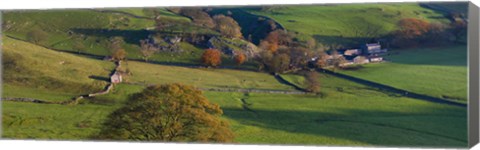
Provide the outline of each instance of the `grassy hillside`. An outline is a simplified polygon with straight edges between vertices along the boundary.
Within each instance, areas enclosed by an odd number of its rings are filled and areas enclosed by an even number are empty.
[[[49,11],[18,11],[6,12],[4,13],[3,22],[12,27],[8,28],[4,28],[5,34],[11,36],[22,39],[27,39],[27,33],[33,30],[41,30],[46,32],[47,34],[46,40],[40,44],[53,48],[57,48],[74,51],[73,48],[74,39],[71,33],[77,35],[81,34],[85,36],[81,41],[84,45],[87,53],[104,55],[109,53],[106,47],[106,39],[110,36],[116,35],[119,36],[123,33],[116,33],[112,31],[106,32],[108,30],[126,30],[131,32],[154,26],[153,20],[139,19],[119,14],[104,12],[106,13],[90,10],[51,10]],[[104,36],[95,36],[94,33],[99,33],[104,32]],[[132,43],[128,43],[124,46],[131,46]],[[137,35],[136,37],[145,35]],[[124,34],[129,34],[126,31]],[[81,30],[87,30],[88,32]]]
[[[454,47],[418,49],[392,50],[389,56],[386,56],[389,62],[377,64],[370,64],[364,65],[364,68],[357,70],[347,70],[341,71],[341,73],[384,84],[394,87],[432,96],[449,99],[453,99],[466,102],[467,98],[467,51],[466,46],[456,46]]]
[[[92,135],[98,133],[105,118],[112,112],[122,106],[129,94],[138,92],[143,88],[138,86],[123,85],[119,85],[108,95],[104,95],[82,101],[79,105],[65,106],[67,105],[52,105],[25,103],[13,102],[2,102],[2,138],[30,139],[83,140],[90,139]],[[38,93],[45,95],[53,95],[53,93]]]
[[[103,89],[107,82],[100,80],[91,78],[88,76],[96,76],[99,78],[107,78],[114,66],[113,63],[85,58],[54,51],[25,42],[12,39],[7,37],[3,37],[3,42],[2,53],[3,57],[2,61],[3,67],[3,97],[26,97],[53,100],[65,100],[81,94],[86,94],[90,92],[95,92]]]
[[[366,34],[373,31],[378,32],[378,35],[384,35],[397,29],[396,23],[403,18],[418,18],[425,19],[432,22],[449,22],[442,14],[432,10],[421,7],[418,3],[403,3],[401,4],[353,4],[331,5],[290,6],[277,7],[264,11],[257,9],[249,9],[248,11],[255,14],[271,18],[278,22],[285,28],[290,31],[298,32],[305,36],[313,36],[317,41],[327,45],[334,44],[357,44],[365,42]]]

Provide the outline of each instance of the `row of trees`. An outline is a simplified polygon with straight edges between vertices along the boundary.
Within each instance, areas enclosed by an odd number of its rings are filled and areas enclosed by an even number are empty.
[[[205,50],[201,57],[201,62],[205,65],[211,67],[218,67],[222,62],[222,52],[216,49],[209,49]],[[240,52],[236,52],[236,53],[233,58],[233,59],[237,66],[238,65],[242,65],[246,60],[246,56],[244,53]]]
[[[188,17],[192,20],[194,24],[211,29],[218,31],[223,36],[231,38],[243,38],[241,31],[241,27],[239,25],[234,19],[229,16],[222,15],[222,14],[211,17],[206,11],[208,11],[207,9],[197,8],[170,8],[169,10],[175,13]],[[164,27],[168,26],[170,20],[163,19],[158,13],[155,19],[156,19],[156,29],[160,31],[164,29]]]
[[[308,40],[304,42],[298,40],[295,33],[284,31],[286,30],[276,30],[271,32],[270,32],[266,38],[260,42],[260,47],[262,50],[256,59],[256,60],[259,65],[259,70],[266,70],[272,73],[285,73],[290,71],[294,71],[306,67],[308,63],[315,54],[314,48],[317,42]]]
[[[406,47],[429,46],[440,45],[452,42],[459,42],[466,37],[466,25],[465,21],[461,20],[454,20],[448,25],[440,23],[431,23],[425,20],[413,18],[407,18],[399,21],[398,25],[400,29],[394,32],[391,39],[392,46],[399,47]]]

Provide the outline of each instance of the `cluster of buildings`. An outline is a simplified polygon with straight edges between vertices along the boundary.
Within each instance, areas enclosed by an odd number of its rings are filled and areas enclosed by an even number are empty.
[[[340,57],[344,57],[346,61],[341,64],[341,66],[346,66],[356,64],[362,64],[379,62],[383,62],[384,60],[383,55],[387,53],[387,49],[382,49],[380,43],[368,43],[370,44],[365,44],[360,47],[361,48],[349,49],[337,50],[337,54],[335,54],[335,56],[330,53],[328,57],[327,61],[330,61],[334,59],[334,57]],[[316,61],[319,58],[313,58],[312,60]]]

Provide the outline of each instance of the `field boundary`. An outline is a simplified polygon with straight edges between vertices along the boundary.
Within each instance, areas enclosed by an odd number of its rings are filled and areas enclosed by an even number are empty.
[[[222,92],[229,92],[248,93],[260,93],[279,94],[300,95],[307,94],[307,92],[299,91],[282,90],[278,90],[260,89],[253,89],[235,88],[202,88],[198,87],[196,88],[203,91]],[[156,85],[157,84],[152,84],[137,82],[126,82],[125,84],[135,85],[148,86]]]

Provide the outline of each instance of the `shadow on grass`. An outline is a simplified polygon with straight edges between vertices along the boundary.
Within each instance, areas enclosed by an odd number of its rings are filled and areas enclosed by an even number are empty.
[[[123,37],[125,42],[132,44],[139,44],[139,41],[148,38],[148,36],[153,32],[146,30],[128,30],[108,29],[95,29],[77,28],[73,28],[72,31],[83,34],[87,35],[110,38],[118,36]]]
[[[102,81],[110,82],[110,78],[102,76],[92,75],[90,76],[89,77],[89,78]]]
[[[339,113],[308,111],[284,110],[269,110],[230,108],[223,108],[224,116],[244,124],[258,127],[284,131],[292,133],[307,134],[320,136],[343,140],[348,140],[380,146],[392,146],[439,147],[467,147],[466,122],[456,122],[442,123],[444,118],[453,118],[466,121],[466,111],[461,109],[451,108],[444,108],[446,113],[435,110],[430,110],[433,108],[425,108],[423,112],[419,113],[404,113],[374,110],[366,110],[340,109]],[[448,134],[445,129],[451,130],[451,132],[461,132],[466,133],[464,137],[457,136]],[[405,125],[405,121],[396,118],[403,118],[408,117],[408,122],[417,126]],[[372,121],[372,117],[380,120]],[[464,126],[465,128],[458,127]]]

